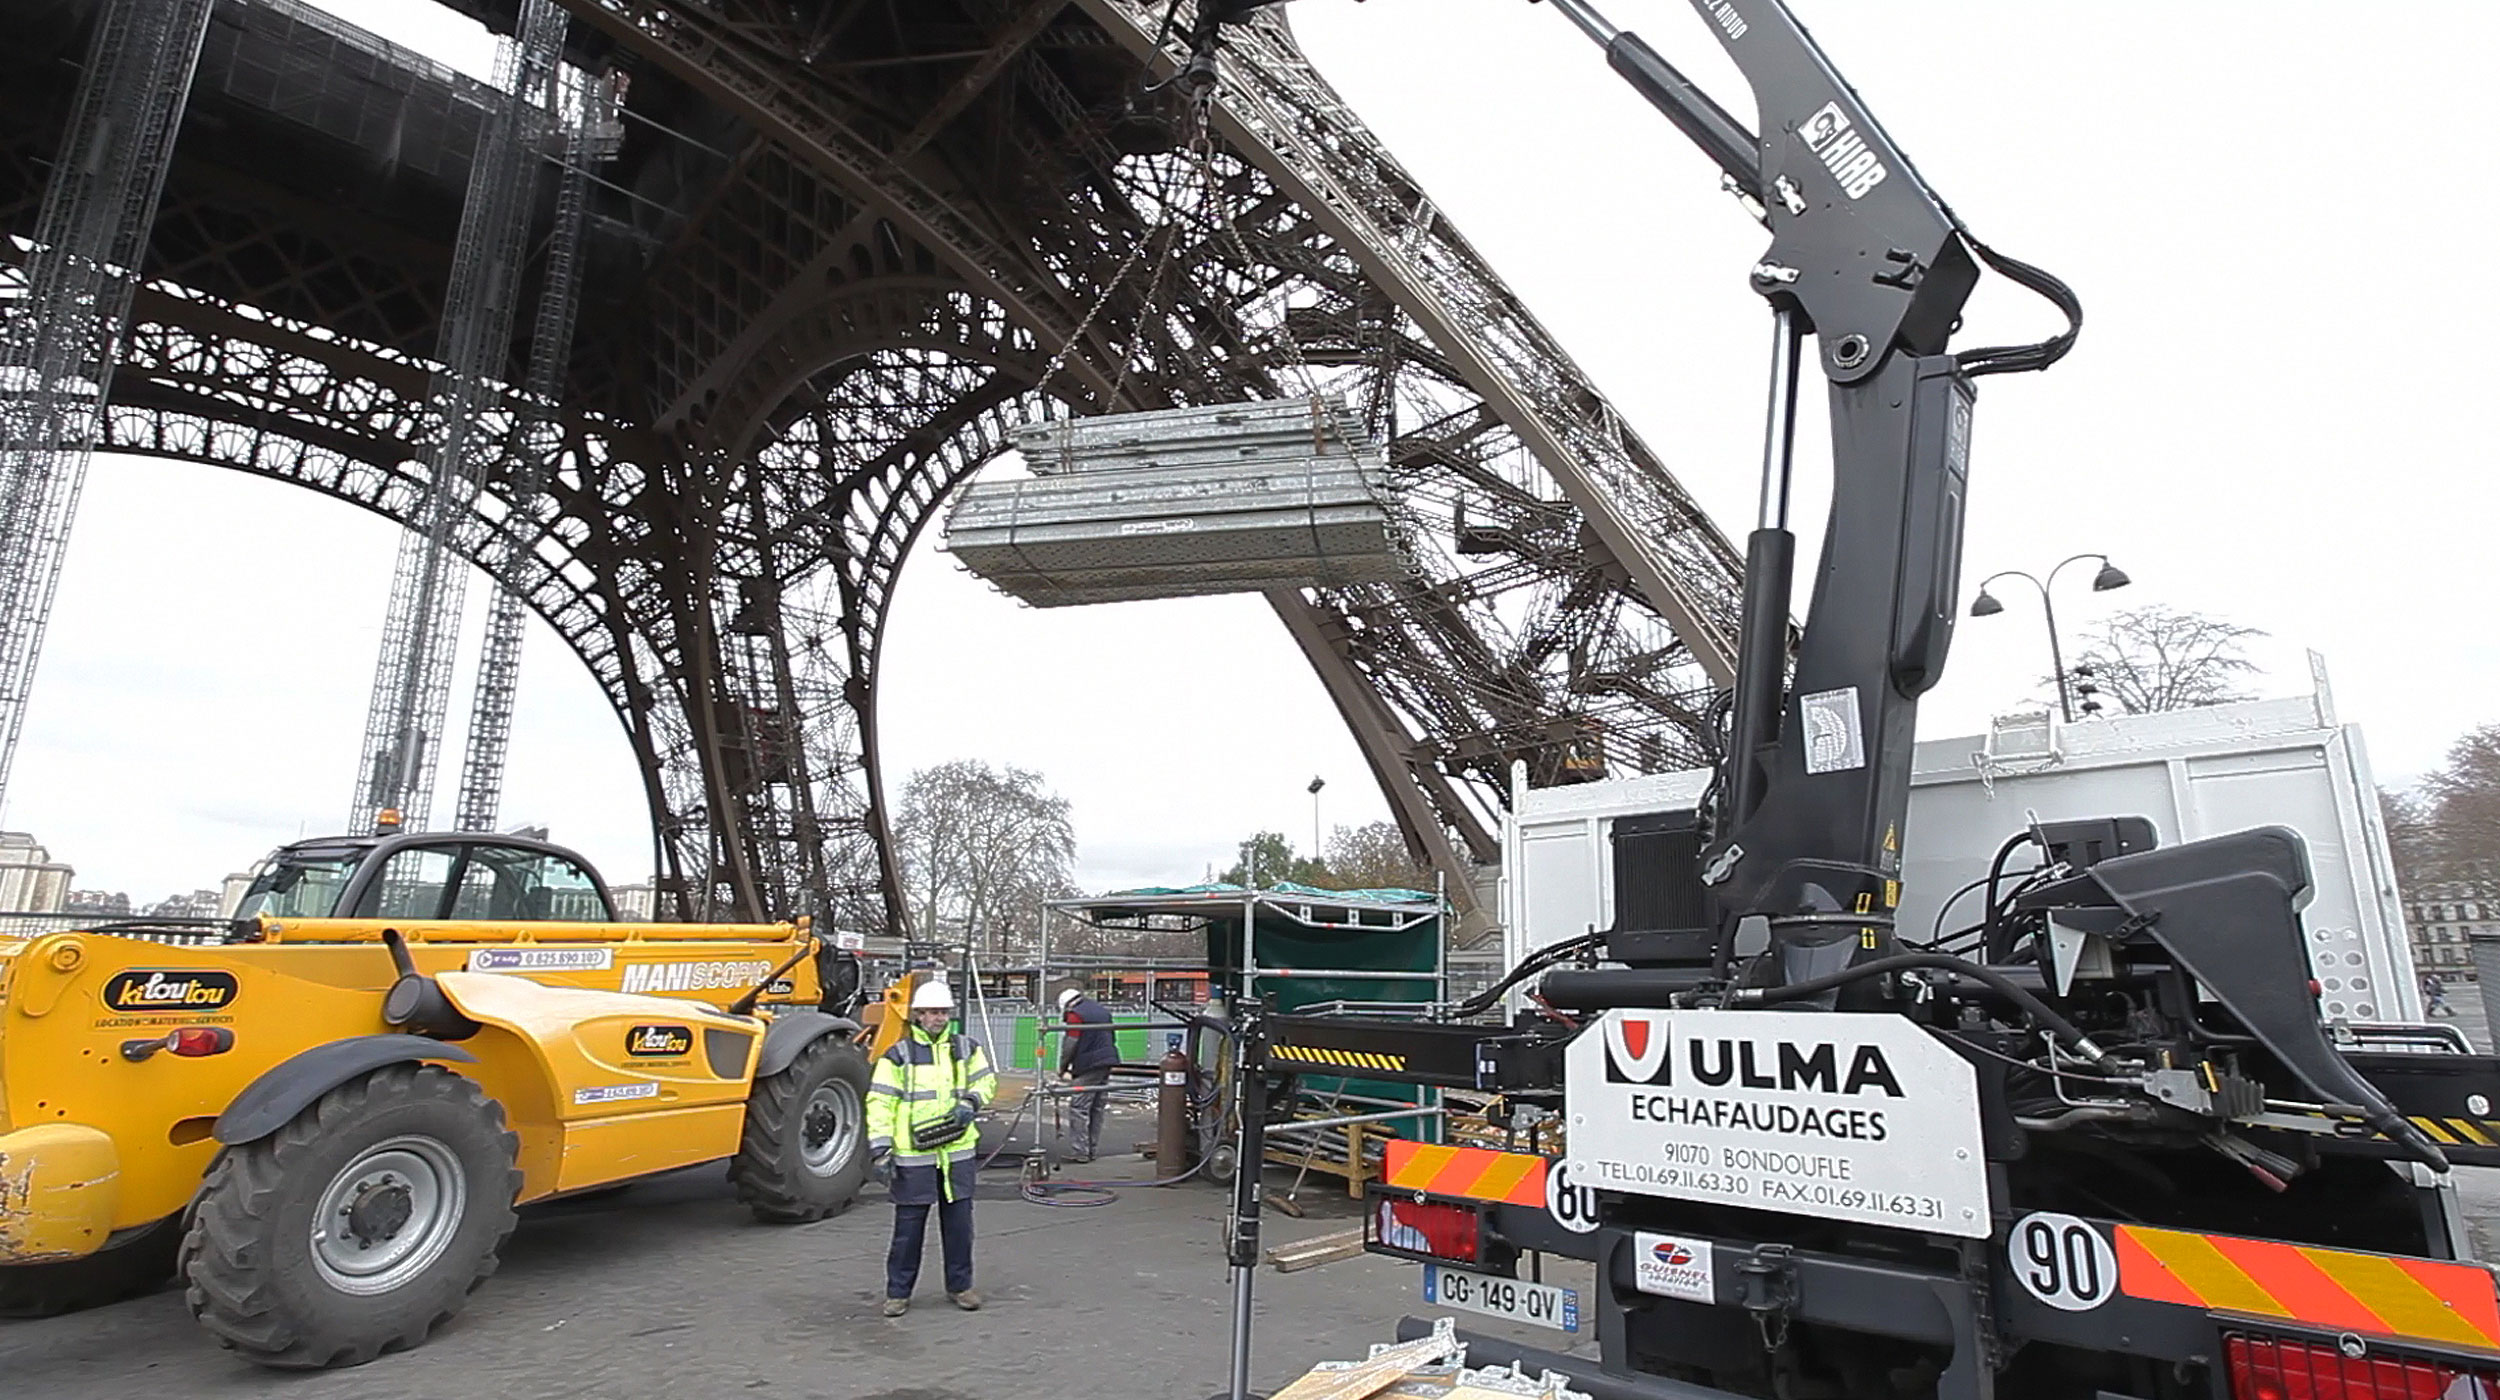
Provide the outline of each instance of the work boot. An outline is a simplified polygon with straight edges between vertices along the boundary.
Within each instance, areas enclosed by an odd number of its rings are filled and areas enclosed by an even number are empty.
[[[889,1318],[900,1317],[907,1311],[910,1301],[906,1298],[890,1297],[884,1300],[882,1307],[882,1316]]]
[[[969,1289],[963,1291],[950,1293],[948,1298],[959,1308],[966,1311],[978,1311],[983,1304],[978,1292]]]

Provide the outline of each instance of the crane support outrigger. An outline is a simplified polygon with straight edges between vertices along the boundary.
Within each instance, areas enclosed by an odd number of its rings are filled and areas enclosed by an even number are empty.
[[[2301,910],[2311,883],[2303,840],[2281,825],[2167,845],[2144,815],[2028,825],[1995,853],[1978,924],[1923,944],[1896,931],[1917,701],[1941,676],[1954,624],[1976,378],[2050,366],[2073,345],[2081,308],[2057,278],[1982,245],[1918,174],[1780,0],[1692,0],[1753,90],[1762,129],[1750,130],[1654,51],[1581,0],[1552,0],[1635,88],[1708,155],[1772,242],[1749,276],[1774,324],[1760,516],[1749,540],[1737,670],[1718,767],[1679,861],[1619,890],[1615,926],[1534,954],[1488,994],[1422,1015],[1242,1015],[1243,1161],[1258,1161],[1261,1110],[1301,1065],[1360,1050],[1375,1077],[1498,1091],[1506,1128],[1543,1118],[1568,1144],[1454,1172],[1447,1157],[1402,1150],[1373,1194],[1371,1242],[1378,1251],[1504,1274],[1525,1250],[1594,1260],[1603,1375],[1574,1377],[1591,1394],[1673,1400],[1741,1395],[2176,1400],[2500,1394],[2500,1302],[2489,1268],[2466,1261],[2449,1165],[2500,1165],[2500,1061],[2415,1028],[2322,1024]],[[1799,370],[1810,338],[1830,396],[1833,503],[1804,628],[1789,626],[1795,543],[1788,521]],[[2050,300],[2069,324],[2036,345],[1949,350],[1983,266]],[[1217,83],[1224,25],[1252,21],[1264,3],[1200,0],[1176,84],[1204,100]],[[1242,1172],[1230,1257],[1244,1271],[1257,1260],[1256,1173]],[[1478,1357],[1573,1365],[1557,1355],[1478,1340]],[[1492,1021],[1504,991],[1534,985],[1539,1009]]]

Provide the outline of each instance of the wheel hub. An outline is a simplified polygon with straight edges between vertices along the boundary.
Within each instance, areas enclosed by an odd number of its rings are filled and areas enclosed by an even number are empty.
[[[864,1130],[864,1107],[856,1090],[847,1082],[836,1078],[816,1087],[798,1118],[800,1156],[807,1170],[819,1176],[829,1176],[853,1156]]]
[[[309,1226],[311,1263],[324,1282],[341,1292],[364,1297],[392,1292],[422,1277],[449,1248],[468,1212],[468,1178],[457,1153],[437,1138],[413,1134],[391,1138],[364,1148],[343,1165],[316,1199]]]
[[[414,1214],[414,1194],[407,1183],[387,1172],[378,1178],[360,1183],[354,1196],[343,1209],[346,1235],[359,1247],[369,1249],[379,1243],[395,1238]]]

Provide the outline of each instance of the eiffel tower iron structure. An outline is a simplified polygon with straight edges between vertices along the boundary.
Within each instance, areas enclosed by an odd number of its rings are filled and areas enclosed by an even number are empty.
[[[622,92],[623,142],[590,176],[577,247],[583,294],[562,375],[531,376],[526,328],[500,355],[501,422],[543,421],[485,475],[448,531],[450,546],[548,623],[602,686],[628,737],[651,813],[662,914],[813,915],[849,928],[900,927],[889,778],[878,762],[878,675],[899,571],[954,490],[998,454],[1012,426],[1052,416],[1336,391],[1388,445],[1391,480],[1424,538],[1413,579],[1267,596],[1355,736],[1412,846],[1454,876],[1490,859],[1515,762],[1535,785],[1697,765],[1711,748],[1738,612],[1740,559],[1669,472],[1269,17],[1237,35],[1203,133],[1180,98],[1147,90],[1181,55],[1156,46],[1162,0],[569,0],[565,62]],[[423,519],[429,378],[470,161],[498,93],[291,0],[217,0],[95,448],[188,460],[300,483],[414,528]],[[0,0],[0,222],[22,262],[67,114],[96,0]],[[541,181],[516,304],[536,305],[560,181]],[[518,0],[447,0],[447,6],[508,34]],[[561,385],[551,416],[522,402],[532,378]],[[242,568],[263,546],[240,541],[219,556]]]

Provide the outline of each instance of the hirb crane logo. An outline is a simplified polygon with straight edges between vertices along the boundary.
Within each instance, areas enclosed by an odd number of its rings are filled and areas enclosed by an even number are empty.
[[[1836,102],[1828,102],[1797,129],[1801,141],[1818,156],[1851,200],[1859,199],[1888,176],[1887,169]]]

